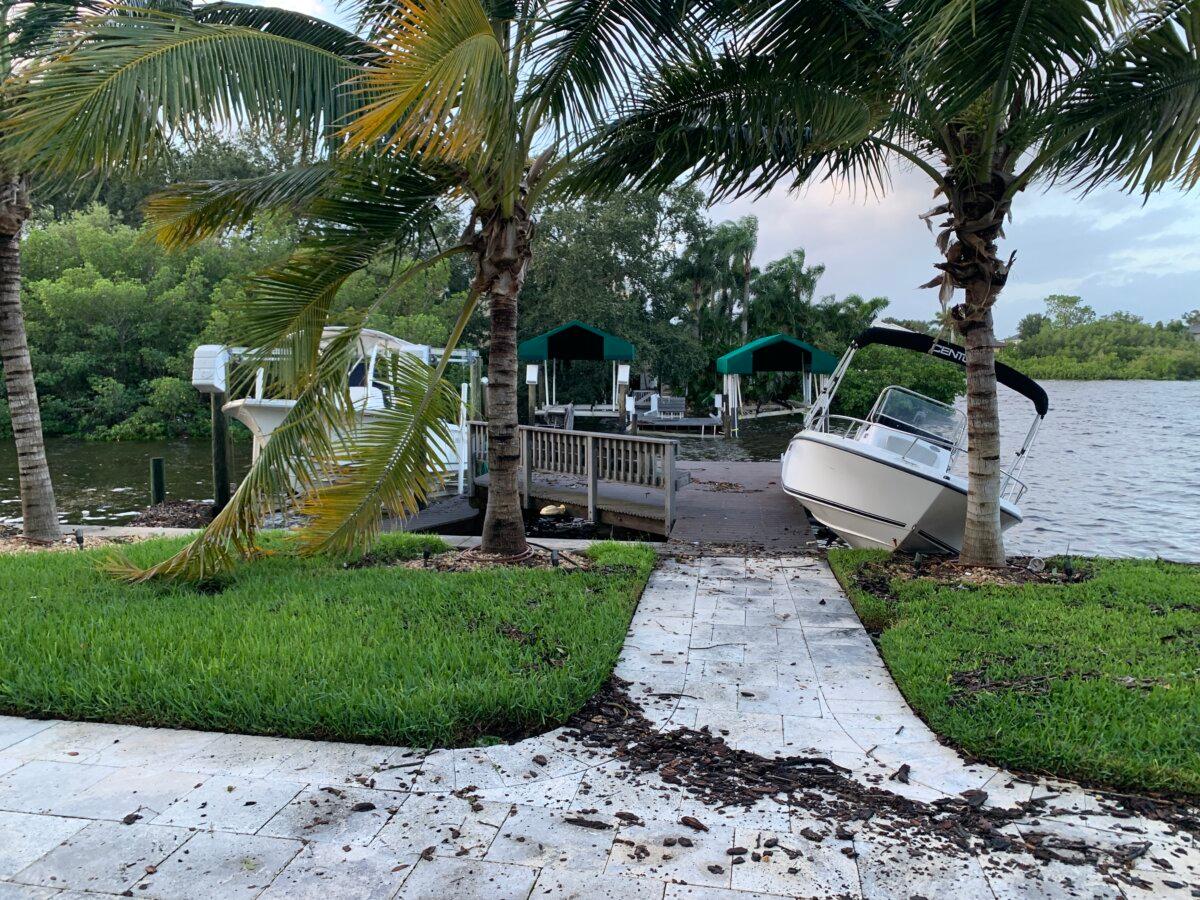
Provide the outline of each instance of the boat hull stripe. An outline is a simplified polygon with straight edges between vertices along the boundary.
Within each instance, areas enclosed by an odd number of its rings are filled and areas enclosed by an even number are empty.
[[[873,520],[897,527],[903,528],[908,527],[907,523],[901,522],[827,499],[808,494],[794,489],[785,487],[785,492],[793,496],[805,499]]]

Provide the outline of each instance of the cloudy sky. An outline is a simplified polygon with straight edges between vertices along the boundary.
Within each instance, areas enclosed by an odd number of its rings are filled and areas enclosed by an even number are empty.
[[[1183,312],[1200,306],[1200,193],[1163,192],[1146,203],[1111,189],[1084,198],[1059,188],[1049,192],[1029,191],[1017,197],[1003,252],[1018,251],[1013,273],[996,309],[998,332],[1009,335],[1024,314],[1042,309],[1042,298],[1051,293],[1079,294],[1100,313],[1127,309],[1150,321],[1180,317]],[[888,313],[902,318],[929,318],[937,306],[936,291],[915,289],[936,274],[931,265],[938,259],[932,236],[917,216],[934,206],[931,186],[921,173],[908,172],[897,175],[889,193],[881,199],[858,196],[817,184],[796,195],[780,189],[757,201],[744,199],[718,205],[711,211],[716,220],[754,213],[761,223],[757,261],[759,267],[799,246],[805,249],[809,263],[821,262],[827,267],[818,289],[821,294],[885,296],[893,301]]]

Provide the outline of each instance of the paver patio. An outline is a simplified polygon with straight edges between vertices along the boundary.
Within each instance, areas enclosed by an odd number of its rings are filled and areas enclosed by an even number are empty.
[[[617,750],[588,746],[560,730],[513,745],[433,751],[0,717],[0,900],[111,894],[158,898],[287,897],[587,898],[936,897],[1200,897],[1200,844],[1186,829],[1131,814],[1102,796],[1065,783],[1020,779],[986,765],[968,763],[942,744],[908,708],[832,575],[819,559],[703,558],[665,561],[653,574],[634,619],[616,672],[658,730],[707,728],[733,747],[768,757],[822,756],[844,768],[847,782],[912,798],[925,812],[908,820],[885,816],[833,816],[813,792],[761,799],[748,808],[708,806],[676,779],[629,767]],[[965,791],[986,807],[1025,804],[999,831],[1018,843],[929,826],[929,814]],[[697,818],[707,831],[680,824],[683,817]],[[908,783],[892,777],[906,764]]]

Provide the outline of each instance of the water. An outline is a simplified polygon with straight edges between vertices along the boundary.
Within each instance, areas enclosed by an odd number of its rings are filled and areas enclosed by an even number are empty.
[[[211,452],[208,441],[138,442],[106,443],[49,439],[46,446],[61,521],[73,524],[122,524],[149,505],[149,466],[151,457],[165,458],[167,497],[174,500],[203,500],[212,498]],[[0,441],[0,522],[19,523],[21,514],[15,446],[11,441]],[[233,453],[233,474],[240,477],[249,465],[250,444],[236,443]]]
[[[1030,487],[1022,503],[1025,521],[1006,534],[1010,552],[1048,554],[1066,551],[1122,556],[1154,556],[1200,562],[1200,382],[1121,381],[1103,382],[1043,381],[1052,406],[1022,477]],[[148,460],[156,455],[166,458],[168,498],[177,499],[212,498],[208,442],[136,443],[106,444],[50,440],[47,449],[64,522],[114,525],[127,520],[148,503]],[[788,416],[746,422],[738,440],[679,436],[682,459],[777,460],[800,425],[800,417]],[[1033,410],[1027,399],[1001,388],[1001,413],[1006,463],[1032,420]],[[0,518],[9,523],[19,519],[15,451],[11,442],[0,442]],[[235,446],[235,475],[248,466],[249,445]],[[581,425],[594,428],[597,420],[584,420]]]

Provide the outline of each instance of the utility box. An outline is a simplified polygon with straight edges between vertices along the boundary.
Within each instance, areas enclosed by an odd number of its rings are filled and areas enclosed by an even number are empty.
[[[201,345],[194,350],[192,384],[200,393],[213,394],[225,393],[227,388],[227,372],[230,356],[228,348],[223,345]]]

